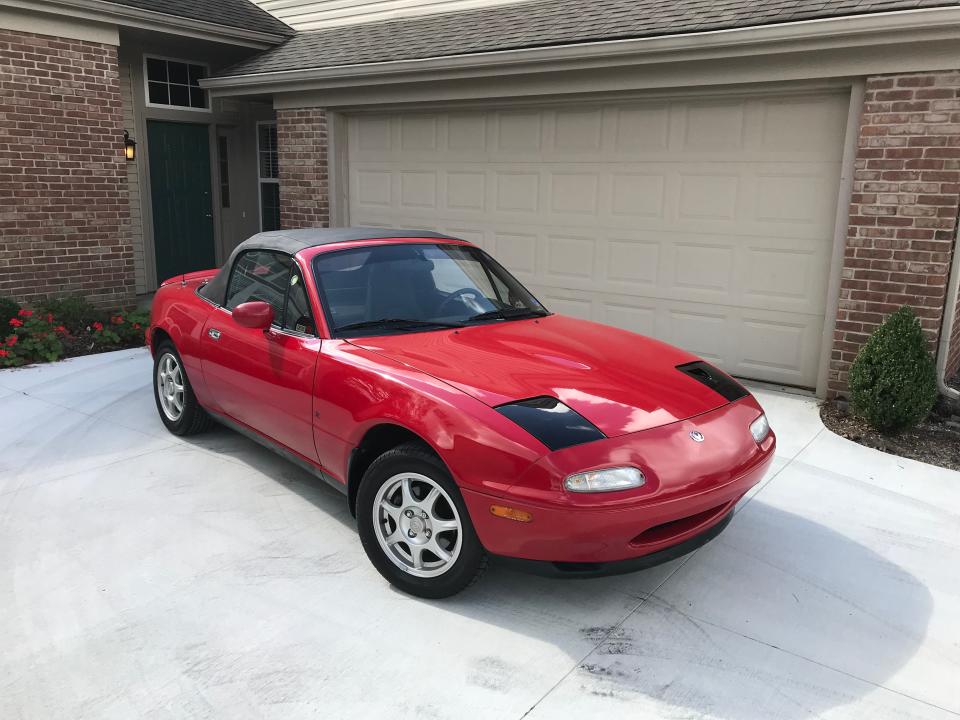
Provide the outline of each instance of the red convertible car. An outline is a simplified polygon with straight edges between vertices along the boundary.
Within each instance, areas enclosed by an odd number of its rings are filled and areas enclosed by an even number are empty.
[[[775,437],[759,404],[738,382],[689,353],[638,334],[551,313],[486,252],[468,242],[428,232],[350,228],[264,232],[240,244],[222,269],[190,273],[165,281],[154,298],[148,340],[154,359],[154,392],[161,421],[176,435],[196,434],[215,420],[252,437],[314,473],[346,495],[368,558],[388,581],[411,594],[437,598],[457,593],[477,579],[493,555],[555,575],[578,577],[640,569],[687,553],[716,536],[729,522],[735,503],[762,478],[774,455]]]

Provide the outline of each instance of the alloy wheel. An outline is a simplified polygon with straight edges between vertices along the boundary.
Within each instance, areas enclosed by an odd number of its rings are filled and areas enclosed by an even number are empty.
[[[156,390],[162,410],[167,418],[172,422],[177,422],[183,414],[184,404],[184,377],[179,361],[173,354],[167,352],[162,355],[157,365]]]
[[[418,473],[400,473],[391,477],[379,488],[373,504],[374,531],[381,547],[391,562],[405,572],[418,577],[429,578],[441,575],[451,568],[459,556],[463,538],[461,520],[455,504],[445,490],[431,478]]]

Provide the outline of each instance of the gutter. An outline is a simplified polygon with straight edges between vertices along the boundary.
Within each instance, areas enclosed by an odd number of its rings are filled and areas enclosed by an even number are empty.
[[[949,281],[945,301],[944,316],[940,332],[936,369],[939,388],[943,395],[953,400],[960,400],[960,392],[946,385],[946,365],[950,348],[950,341],[954,324],[960,321],[956,314],[957,304],[960,299],[960,229],[958,229],[958,236],[955,241]]]
[[[960,23],[960,7],[950,7],[890,12],[711,31],[678,34],[636,39],[602,41],[394,61],[328,66],[215,77],[202,80],[201,85],[209,89],[260,86],[351,78],[355,79],[422,73],[441,70],[483,74],[511,66],[525,66],[528,70],[546,69],[546,64],[576,61],[579,67],[592,60],[599,65],[621,64],[626,60],[641,63],[700,59],[763,52],[781,52],[901,42],[912,32],[947,39],[956,39]]]
[[[177,16],[151,10],[119,5],[105,0],[3,0],[3,5],[29,11],[37,11],[92,21],[167,33],[265,50],[282,43],[295,33],[292,29],[289,35],[259,31]]]

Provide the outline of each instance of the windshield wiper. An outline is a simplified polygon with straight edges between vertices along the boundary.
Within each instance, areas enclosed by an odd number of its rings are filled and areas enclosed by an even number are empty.
[[[383,318],[381,319],[361,321],[335,327],[334,330],[338,332],[377,327],[384,327],[397,326],[402,329],[400,326],[415,327],[461,328],[465,326],[461,323],[397,318]]]
[[[469,322],[480,321],[491,319],[514,319],[524,317],[543,317],[549,314],[546,310],[531,308],[520,308],[508,307],[485,312],[472,316],[468,320]]]

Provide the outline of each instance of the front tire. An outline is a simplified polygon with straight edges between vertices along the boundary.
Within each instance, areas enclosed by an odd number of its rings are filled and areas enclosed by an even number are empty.
[[[158,345],[154,356],[153,386],[156,405],[161,419],[168,430],[175,435],[182,436],[197,434],[207,429],[212,421],[210,417],[197,401],[185,371],[182,360],[172,342],[165,340]]]
[[[458,488],[444,465],[435,455],[417,443],[407,443],[384,453],[372,463],[363,476],[357,497],[357,514],[360,538],[367,556],[379,572],[394,586],[414,596],[436,599],[454,595],[477,581],[487,566],[488,557],[477,536]]]

